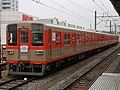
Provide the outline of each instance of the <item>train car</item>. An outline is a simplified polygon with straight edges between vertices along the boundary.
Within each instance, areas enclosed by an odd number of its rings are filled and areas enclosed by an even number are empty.
[[[46,24],[36,21],[33,21],[29,22],[21,22],[7,25],[7,33],[6,37],[7,45],[7,61],[9,70],[9,74],[20,75],[32,75],[41,76],[45,75],[47,71],[53,68],[55,68],[59,66],[66,61],[74,56],[78,56],[76,57],[79,58],[81,53],[92,52],[95,50],[103,48],[110,45],[115,44],[118,42],[118,37],[117,35],[107,34],[90,31],[82,30],[84,29],[73,28],[62,26],[50,24]]]

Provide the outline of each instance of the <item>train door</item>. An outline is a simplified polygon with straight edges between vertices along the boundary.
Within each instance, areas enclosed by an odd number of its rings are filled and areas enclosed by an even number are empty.
[[[19,34],[19,41],[18,39],[19,43],[19,46],[18,44],[19,48],[19,60],[22,61],[29,61],[30,59],[30,55],[31,57],[30,52],[29,48],[30,50],[30,44],[31,46],[30,41],[30,35],[31,37],[30,32],[29,30],[24,30],[20,29],[19,32],[18,36]]]
[[[62,55],[61,54],[61,32],[57,32],[56,37],[56,45],[58,49],[58,56]]]
[[[52,40],[51,35],[51,29],[49,29],[48,34],[48,58],[51,59],[51,54],[52,56],[51,49],[51,45],[52,44],[51,40],[52,42],[51,38]]]

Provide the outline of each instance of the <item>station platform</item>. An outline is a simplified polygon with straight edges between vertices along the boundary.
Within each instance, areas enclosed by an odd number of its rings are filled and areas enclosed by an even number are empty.
[[[89,90],[120,90],[120,74],[108,73],[103,73],[94,83],[90,88]]]
[[[90,90],[120,90],[120,54],[118,54],[118,56],[108,67],[104,72],[93,84],[89,89]]]

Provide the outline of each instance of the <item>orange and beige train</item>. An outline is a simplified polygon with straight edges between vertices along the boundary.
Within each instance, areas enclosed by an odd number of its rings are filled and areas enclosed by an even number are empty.
[[[50,24],[45,24],[37,21],[32,21],[28,22],[22,22],[11,24],[10,23],[7,27],[6,42],[7,40],[7,62],[9,69],[9,74],[20,75],[32,75],[43,76],[49,70],[57,67],[61,65],[69,60],[72,60],[72,58],[77,57],[78,59],[81,58],[81,54],[83,55],[99,50],[114,44],[118,43],[118,36],[113,34],[107,34],[98,32],[88,31],[83,29],[73,28],[62,26]]]

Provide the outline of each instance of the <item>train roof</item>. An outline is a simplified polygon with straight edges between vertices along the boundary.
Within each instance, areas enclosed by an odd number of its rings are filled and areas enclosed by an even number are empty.
[[[37,21],[16,21],[11,23],[11,24],[15,24],[26,23],[35,23],[44,24],[42,22],[35,20]]]
[[[62,26],[51,24],[45,24],[45,26],[52,27],[54,27],[64,29],[74,30],[79,31],[88,32],[101,34],[106,34],[104,35],[108,34],[106,35],[111,35],[114,36],[112,35],[116,36],[114,35],[118,36],[119,35],[107,33],[97,32],[90,30],[92,31],[85,29],[80,29],[68,27]]]
[[[62,26],[54,24],[48,24],[38,21],[17,21],[19,22],[15,22],[11,23],[14,24],[27,23],[34,23],[43,24],[45,26],[50,27],[54,27],[64,29],[74,30],[79,31],[88,32],[102,34],[104,34],[107,35],[105,34],[110,35],[114,36],[112,35],[117,36],[119,35],[107,33],[92,31],[94,30],[81,29],[74,28],[65,26]],[[9,25],[10,25],[10,24],[9,23]]]

